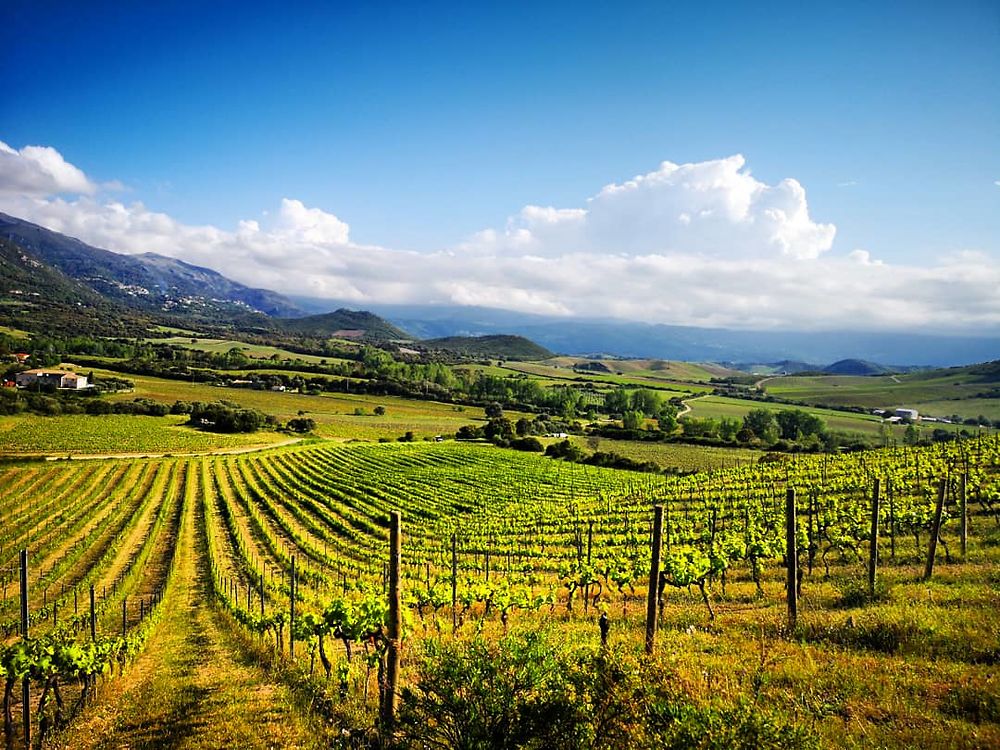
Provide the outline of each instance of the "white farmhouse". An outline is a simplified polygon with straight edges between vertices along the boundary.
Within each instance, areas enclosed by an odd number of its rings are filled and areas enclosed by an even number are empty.
[[[29,387],[37,383],[53,385],[57,388],[68,389],[84,389],[88,387],[88,377],[72,372],[42,368],[20,372],[15,375],[15,382],[18,387]]]
[[[906,408],[896,408],[894,414],[901,419],[908,419],[914,422],[919,420],[918,410]]]

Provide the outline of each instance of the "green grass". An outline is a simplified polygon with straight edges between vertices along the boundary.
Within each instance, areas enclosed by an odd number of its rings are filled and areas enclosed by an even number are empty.
[[[324,363],[328,364],[339,363],[347,361],[342,359],[297,353],[269,345],[251,344],[233,340],[206,338],[195,336],[177,336],[157,340],[157,343],[173,345],[189,349],[213,353],[225,353],[235,348],[243,352],[248,358],[266,360],[275,357],[281,361],[299,361],[314,364]]]
[[[741,419],[752,409],[764,409],[772,411],[795,408],[801,408],[822,418],[830,430],[845,432],[855,432],[878,436],[882,427],[882,419],[871,415],[846,413],[832,410],[808,407],[796,407],[792,405],[744,400],[715,396],[706,396],[690,401],[691,411],[689,415],[698,418],[719,418],[724,417]]]
[[[19,329],[6,326],[0,326],[0,334],[6,335],[17,339],[26,340],[32,335],[25,331]]]
[[[956,414],[966,417],[975,417],[981,414],[994,418],[1000,418],[1000,398],[978,398],[977,395],[995,387],[996,383],[982,382],[965,371],[938,370],[927,373],[914,373],[896,376],[886,375],[865,377],[860,376],[790,376],[767,378],[762,383],[767,392],[781,398],[813,404],[826,404],[838,406],[859,406],[871,409],[915,408],[932,416],[945,416]]]
[[[144,396],[167,404],[178,400],[211,402],[225,400],[275,416],[284,422],[302,412],[317,423],[316,435],[329,438],[375,440],[382,437],[397,438],[412,430],[418,439],[454,432],[460,427],[485,418],[483,409],[474,407],[460,407],[450,404],[385,396],[323,393],[315,396],[286,392],[282,393],[238,388],[227,388],[205,384],[136,375],[122,375],[109,371],[96,370],[97,375],[126,377],[135,383],[135,391],[108,396],[110,400],[130,400]],[[387,410],[384,416],[374,416],[374,408],[381,405]],[[512,411],[509,415],[514,421],[521,415]]]
[[[189,453],[272,445],[289,437],[271,432],[229,435],[203,432],[181,425],[187,418],[183,416],[154,417],[125,415],[67,415],[46,417],[28,414],[0,418],[0,455],[31,455]]]
[[[199,337],[203,335],[196,331],[176,327],[161,325],[152,326],[149,331],[153,333],[163,333],[172,334],[176,336],[193,337]]]
[[[374,678],[359,658],[347,670],[349,695],[342,699],[316,666],[312,680],[307,645],[300,643],[295,662],[265,654],[269,637],[241,636],[212,602],[209,554],[227,580],[261,561],[283,571],[289,549],[307,563],[298,570],[327,571],[329,587],[302,577],[299,612],[317,612],[348,580],[339,562],[360,558],[350,575],[380,582],[387,535],[381,521],[389,509],[404,512],[404,601],[424,587],[428,578],[449,572],[447,539],[458,523],[462,535],[460,587],[483,584],[483,550],[494,550],[492,580],[517,580],[521,551],[540,578],[529,584],[537,594],[557,577],[557,565],[585,554],[574,540],[594,520],[594,554],[599,563],[630,513],[644,551],[651,503],[666,500],[675,546],[685,539],[685,524],[708,525],[697,509],[712,496],[769,487],[753,502],[763,508],[782,495],[782,482],[819,481],[821,465],[838,497],[857,472],[886,453],[808,458],[751,472],[671,479],[585,467],[481,445],[293,446],[245,456],[156,461],[176,468],[177,493],[188,501],[177,548],[180,560],[161,626],[127,676],[107,680],[97,701],[67,733],[64,748],[145,747],[302,746],[321,735],[307,720],[331,710],[336,718],[323,724],[332,736],[372,715],[374,699],[361,697]],[[881,538],[879,578],[883,593],[874,604],[858,605],[847,595],[865,582],[865,562],[832,554],[828,576],[821,562],[804,574],[797,627],[788,630],[780,551],[770,553],[762,571],[762,593],[759,597],[745,562],[734,564],[710,589],[716,615],[711,621],[696,589],[667,588],[654,656],[643,657],[645,596],[642,570],[626,603],[614,589],[602,589],[600,605],[585,612],[579,597],[571,611],[564,598],[533,611],[516,608],[509,618],[513,632],[539,632],[551,649],[592,657],[599,651],[597,612],[606,611],[610,621],[609,651],[648,668],[646,675],[670,687],[675,702],[700,707],[738,707],[814,734],[819,748],[1000,747],[1000,683],[995,668],[1000,646],[1000,528],[983,505],[972,502],[968,556],[957,560],[957,526],[953,519],[941,531],[955,559],[949,563],[941,546],[932,581],[921,581],[927,533],[919,544],[901,535],[893,556],[886,537]],[[495,643],[506,629],[495,610],[479,624],[475,610],[453,636],[447,603],[438,616],[411,610],[403,646],[402,685],[415,681],[420,643],[473,639],[478,632]],[[11,468],[0,474],[13,487],[50,471],[57,483],[31,482],[36,501],[75,487],[74,478],[94,467],[67,463]],[[306,710],[279,680],[325,689],[330,702],[314,701]],[[996,487],[996,446],[986,446],[994,456],[975,468],[989,487]],[[257,499],[237,500],[232,487],[239,476],[260,486]],[[268,607],[287,607],[287,593],[272,581]],[[727,728],[714,724],[696,739],[709,747]],[[339,645],[328,649],[336,667],[345,659]],[[266,536],[251,532],[259,509]],[[739,528],[740,513],[719,520]],[[912,466],[911,457],[898,456],[897,468]],[[638,693],[624,690],[618,698],[629,703]],[[938,455],[936,448],[921,451],[926,460]],[[321,520],[335,510],[337,525]],[[943,455],[934,471],[947,468]]]
[[[664,468],[675,468],[684,471],[706,471],[756,462],[761,456],[762,452],[743,448],[706,447],[679,443],[669,443],[600,439],[589,439],[584,437],[574,436],[571,441],[587,451],[596,450],[615,453],[637,461],[651,461]]]
[[[694,383],[676,377],[638,370],[635,374],[618,373],[584,372],[573,370],[571,365],[550,364],[553,360],[542,362],[513,362],[505,363],[503,370],[531,375],[540,380],[543,385],[562,384],[569,382],[587,382],[610,389],[619,386],[647,387],[676,392],[669,394],[681,396],[707,392],[709,387],[700,383],[706,378],[699,376]],[[616,361],[604,363],[613,368],[624,363]],[[695,370],[684,370],[686,374]]]

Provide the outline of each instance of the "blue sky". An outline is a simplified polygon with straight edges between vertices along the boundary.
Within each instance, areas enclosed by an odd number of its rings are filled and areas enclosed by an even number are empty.
[[[185,226],[210,226],[233,232],[242,219],[267,223],[288,198],[349,223],[351,243],[431,253],[458,246],[485,229],[504,230],[525,206],[581,208],[606,185],[656,171],[662,161],[697,165],[741,154],[754,178],[771,187],[790,177],[804,187],[812,222],[836,226],[835,239],[821,251],[832,258],[860,249],[887,263],[927,266],[952,253],[978,251],[995,267],[1000,241],[1000,7],[995,2],[818,4],[806,3],[494,4],[359,4],[155,3],[15,3],[4,5],[1,60],[0,140],[16,151],[30,145],[50,146],[101,188],[91,200],[141,204]],[[122,237],[114,249],[140,249]],[[611,243],[589,251],[621,252]]]

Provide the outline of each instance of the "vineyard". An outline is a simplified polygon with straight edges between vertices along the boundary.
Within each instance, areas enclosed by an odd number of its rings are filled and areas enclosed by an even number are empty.
[[[789,456],[676,478],[594,468],[477,444],[312,444],[248,454],[0,465],[0,626],[6,639],[3,653],[5,736],[16,747],[30,730],[39,744],[99,747],[94,723],[121,685],[139,679],[128,665],[169,651],[177,610],[194,602],[221,612],[218,639],[266,668],[252,679],[279,682],[290,690],[287,709],[306,716],[301,742],[283,734],[280,744],[363,743],[388,698],[390,515],[398,512],[402,535],[399,585],[402,607],[400,742],[407,743],[406,712],[418,716],[426,661],[442,644],[496,642],[527,632],[542,633],[552,651],[622,653],[638,660],[646,633],[654,506],[662,506],[660,565],[653,593],[658,634],[652,659],[673,674],[693,707],[751,700],[782,726],[827,745],[991,746],[1000,742],[996,665],[1000,652],[1000,555],[1000,439],[995,436],[925,448],[902,448],[834,456]],[[787,501],[796,502],[794,598],[787,592]],[[622,746],[592,731],[589,746]],[[422,743],[439,725],[424,718]],[[797,600],[797,618],[790,623],[785,602]],[[125,742],[127,736],[110,735],[103,747]]]

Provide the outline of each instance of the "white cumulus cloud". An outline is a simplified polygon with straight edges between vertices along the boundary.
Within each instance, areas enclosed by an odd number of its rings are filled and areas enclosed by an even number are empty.
[[[96,187],[79,168],[65,161],[60,153],[52,147],[28,145],[17,151],[0,140],[0,194],[35,195],[48,195],[60,193],[91,194],[95,192]]]
[[[239,222],[235,229],[186,225],[137,201],[129,204],[95,195],[91,181],[52,149],[51,163],[65,165],[64,175],[76,174],[77,196],[67,197],[69,178],[10,189],[15,180],[1,177],[0,209],[103,248],[129,253],[153,251],[214,268],[245,284],[341,301],[360,307],[373,302],[478,305],[565,316],[608,316],[649,322],[751,328],[975,331],[1000,330],[1000,268],[995,258],[983,252],[956,252],[924,265],[883,262],[865,248],[838,255],[833,248],[835,226],[812,219],[803,185],[791,178],[770,185],[752,177],[742,156],[687,164],[662,163],[655,171],[600,188],[582,207],[526,206],[499,228],[486,228],[456,245],[433,252],[412,252],[352,242],[348,224],[333,213],[285,197],[276,210]]]
[[[745,158],[738,155],[723,159],[680,165],[665,161],[654,171],[619,184],[609,184],[588,200],[586,208],[562,208],[528,206],[510,220],[503,232],[479,233],[465,247],[485,245],[499,251],[530,247],[549,256],[572,252],[645,254],[649,253],[696,253],[713,257],[757,257],[777,254],[793,258],[814,258],[831,248],[836,231],[833,225],[816,223],[810,218],[804,188],[792,178],[771,186],[757,180],[745,168]]]

